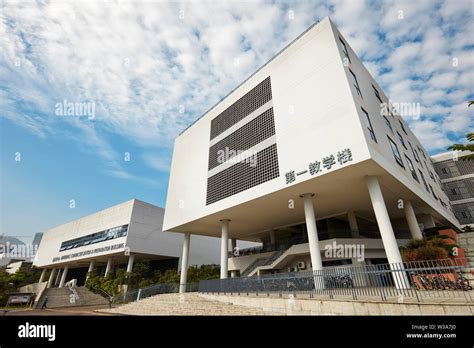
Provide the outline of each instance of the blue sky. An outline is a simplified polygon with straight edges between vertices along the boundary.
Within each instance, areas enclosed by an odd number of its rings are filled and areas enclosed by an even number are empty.
[[[26,241],[35,233],[135,197],[161,206],[165,205],[167,184],[173,141],[177,134],[315,21],[329,15],[390,98],[396,102],[421,103],[421,118],[406,120],[430,153],[444,151],[451,143],[463,141],[464,134],[474,127],[473,110],[467,110],[466,101],[473,98],[474,72],[474,2],[468,0],[390,1],[337,0],[317,1],[190,1],[186,2],[146,1],[60,1],[40,2],[7,0],[0,4],[0,89],[1,159],[0,234],[20,236]],[[94,117],[57,115],[56,105],[65,101],[94,104]],[[75,208],[70,207],[70,200],[75,200]]]

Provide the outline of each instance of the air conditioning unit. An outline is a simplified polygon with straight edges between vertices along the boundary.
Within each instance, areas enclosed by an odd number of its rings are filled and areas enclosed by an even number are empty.
[[[306,262],[302,261],[301,261],[299,262],[298,263],[298,269],[302,270],[306,269]]]

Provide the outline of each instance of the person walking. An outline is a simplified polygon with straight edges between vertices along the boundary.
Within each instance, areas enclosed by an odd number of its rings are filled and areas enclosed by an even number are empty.
[[[43,303],[43,304],[41,308],[43,311],[46,307],[47,310],[47,306],[48,298],[46,295]]]

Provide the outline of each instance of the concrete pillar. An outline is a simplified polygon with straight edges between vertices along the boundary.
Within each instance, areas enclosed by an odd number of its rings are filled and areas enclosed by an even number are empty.
[[[113,260],[112,257],[109,257],[107,261],[106,269],[105,272],[104,277],[108,277],[106,276],[111,272],[112,268],[112,264]]]
[[[62,269],[58,269],[58,273],[55,280],[54,285],[54,286],[58,286],[59,285],[60,277],[61,279]]]
[[[237,247],[237,240],[233,238],[232,240],[231,238],[231,256],[233,257],[235,256],[235,252]]]
[[[272,230],[270,232],[270,243],[274,248],[276,245],[276,241],[275,232],[276,231]]]
[[[189,255],[190,241],[190,233],[185,233],[184,236],[183,248],[182,253],[181,263],[180,284],[179,293],[185,293],[186,291],[187,276],[188,264]]]
[[[68,271],[68,266],[65,266],[63,271],[62,273],[61,280],[59,285],[59,289],[60,288],[64,287],[64,283],[65,284]]]
[[[406,218],[410,231],[411,235],[413,239],[423,239],[423,236],[418,224],[418,222],[412,206],[411,201],[407,200],[405,201],[404,202],[404,209]]]
[[[226,279],[228,275],[228,242],[229,228],[229,224],[230,220],[226,219],[222,220],[221,221],[222,224],[221,229],[221,254],[220,275],[220,279]]]
[[[54,276],[56,272],[56,270],[54,267],[52,270],[51,268],[51,272],[48,280],[47,288],[51,288],[53,285]]]
[[[360,238],[359,230],[357,220],[354,211],[351,210],[347,212],[349,225],[350,227],[351,233],[353,238]]]
[[[308,238],[312,268],[313,271],[318,271],[323,269],[317,230],[316,221],[314,212],[314,208],[312,198],[315,194],[309,193],[301,195],[304,202],[304,208],[305,216]]]
[[[86,283],[89,278],[91,273],[93,272],[95,263],[93,260],[91,260],[86,277]]]
[[[44,280],[44,279],[47,269],[45,268],[41,270],[43,271],[42,272],[39,279],[38,283],[40,284],[45,281]]]
[[[380,186],[377,177],[369,176],[366,180],[370,197],[373,207],[387,258],[391,268],[393,272],[393,278],[397,289],[402,289],[408,287],[408,281],[406,277],[406,273],[404,271],[402,260],[387,209],[385,204]]]
[[[126,271],[128,273],[132,272],[133,268],[134,260],[134,254],[130,254],[129,257],[129,258]]]

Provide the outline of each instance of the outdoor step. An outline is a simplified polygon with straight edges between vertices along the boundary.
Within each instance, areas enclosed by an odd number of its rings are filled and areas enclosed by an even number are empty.
[[[183,295],[175,294],[164,294],[152,296],[136,302],[132,302],[114,309],[104,311],[115,313],[137,315],[274,315],[270,312],[266,312],[257,308],[248,307],[212,300],[201,297],[197,294],[187,294]]]

